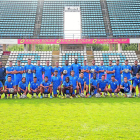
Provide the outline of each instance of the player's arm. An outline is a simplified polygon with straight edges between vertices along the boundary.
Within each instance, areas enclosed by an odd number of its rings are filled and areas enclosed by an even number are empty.
[[[7,71],[6,69],[6,74],[13,74],[12,71]]]
[[[18,88],[19,90],[24,92],[24,90],[20,87]]]

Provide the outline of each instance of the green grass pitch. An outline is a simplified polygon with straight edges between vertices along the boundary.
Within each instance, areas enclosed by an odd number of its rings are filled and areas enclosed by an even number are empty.
[[[140,98],[128,98],[120,97],[116,98],[116,97],[112,98],[108,97],[107,98],[101,97],[103,98],[83,98],[65,99],[55,98],[51,99],[47,98],[40,99],[32,98],[34,99],[27,98],[29,99],[4,99],[0,100],[0,139],[5,140],[9,139],[16,140],[23,140],[27,139],[32,140],[47,140],[45,139],[54,140],[94,140],[98,139],[105,140],[124,139],[128,140],[135,139],[140,139],[140,120],[139,122],[140,112],[139,108],[140,106]]]

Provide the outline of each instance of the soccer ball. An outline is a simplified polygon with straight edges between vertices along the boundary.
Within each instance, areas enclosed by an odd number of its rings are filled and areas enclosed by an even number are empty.
[[[83,92],[82,94],[81,92],[80,97],[84,98],[85,96]]]
[[[44,97],[47,98],[48,98],[48,94],[44,94]]]
[[[101,96],[100,93],[96,93],[95,97],[98,98],[102,97]]]
[[[26,95],[22,94],[20,98],[23,99],[27,97]]]
[[[30,70],[29,68],[28,73],[31,74],[31,69]]]
[[[67,93],[66,98],[70,98],[70,94],[69,96]]]
[[[67,70],[65,70],[64,69],[63,74],[67,74]]]
[[[124,72],[127,73],[129,72],[129,69],[124,69]]]
[[[91,69],[91,73],[94,73],[96,71],[93,69]]]
[[[14,93],[14,88],[10,88],[9,91],[10,93]]]

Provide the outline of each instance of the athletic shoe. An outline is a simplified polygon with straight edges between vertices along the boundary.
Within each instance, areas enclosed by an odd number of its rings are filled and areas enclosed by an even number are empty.
[[[119,92],[120,97],[121,96],[121,92]]]
[[[7,95],[5,95],[5,99],[7,99]]]
[[[71,97],[70,95],[70,99],[73,99],[72,95]]]
[[[89,98],[93,97],[91,96],[90,94]]]
[[[87,95],[84,97],[87,98]]]
[[[62,96],[62,99],[65,99],[65,96]]]
[[[37,94],[36,97],[37,98],[39,98]]]
[[[51,94],[50,97],[51,100],[53,98]]]
[[[89,94],[88,92],[87,96],[91,95]]]
[[[43,97],[41,94],[40,98],[42,99]]]
[[[75,95],[76,98],[79,98],[77,97],[79,96]]]

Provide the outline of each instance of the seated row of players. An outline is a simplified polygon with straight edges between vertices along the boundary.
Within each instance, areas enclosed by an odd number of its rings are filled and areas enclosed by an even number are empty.
[[[92,76],[93,78],[93,73],[96,73],[97,78],[100,79],[101,79],[102,75],[107,74],[107,80],[111,80],[111,76],[114,75],[116,80],[118,80],[119,84],[121,84],[121,74],[123,74],[123,80],[125,76],[128,79],[130,79],[131,75],[131,73],[133,77],[137,75],[135,74],[140,72],[140,67],[137,60],[135,61],[135,65],[131,67],[132,66],[128,65],[128,60],[125,60],[125,65],[121,66],[119,63],[119,60],[116,61],[116,65],[114,65],[113,67],[111,59],[109,62],[109,66],[107,66],[107,67],[103,65],[103,61],[100,62],[100,66],[96,66],[95,64],[95,60],[92,61],[92,66],[88,66],[86,62],[86,60],[84,60],[84,66],[82,66],[78,63],[77,59],[75,59],[75,63],[70,66],[68,63],[68,60],[65,61],[65,66],[61,67],[59,67],[59,63],[57,61],[56,63],[56,67],[52,68],[49,64],[49,61],[46,61],[46,66],[44,66],[44,67],[40,65],[40,61],[37,61],[37,66],[32,65],[31,63],[31,59],[28,59],[28,64],[23,67],[20,65],[20,61],[17,62],[18,66],[13,67],[12,65],[12,61],[9,62],[9,67],[6,68],[2,67],[2,62],[0,62],[0,80],[4,85],[6,73],[8,75],[6,76],[11,76],[13,81],[15,81],[17,87],[22,78],[25,73],[26,75],[26,81],[28,84],[32,82],[33,80],[33,73],[35,73],[36,78],[37,76],[37,80],[40,84],[43,80],[42,76],[44,73],[44,77],[47,76],[50,82],[53,74],[56,69],[58,71],[58,75],[61,76],[63,75],[63,81],[65,81],[65,78],[69,76],[70,76],[71,69],[75,71],[75,76],[79,77],[79,73],[82,72],[84,73],[84,77],[88,78],[87,79],[87,86],[89,83],[89,74],[91,78]],[[15,74],[15,78],[14,80],[14,76]]]
[[[13,99],[15,94],[17,97],[17,92],[18,92],[21,98],[26,98],[28,92],[32,95],[32,97],[35,92],[37,97],[40,92],[41,94],[40,98],[43,98],[43,93],[44,95],[44,97],[48,97],[48,94],[50,94],[50,98],[52,98],[52,90],[55,98],[58,94],[57,91],[59,91],[59,95],[61,95],[62,80],[60,76],[59,77],[58,72],[56,69],[54,72],[54,76],[52,77],[51,82],[49,80],[47,76],[46,75],[44,80],[40,85],[38,81],[37,82],[37,77],[34,77],[33,82],[31,82],[30,86],[30,90],[28,91],[28,85],[24,76],[22,79],[22,81],[20,81],[18,87],[18,91],[16,88],[14,81],[13,82],[11,76],[8,76],[8,80],[5,83],[4,89],[3,91],[3,86],[1,82],[0,83],[0,94],[5,93],[5,98],[7,98],[7,94],[12,94]],[[96,77],[96,73],[94,73],[93,76],[90,81],[90,96],[88,97],[92,97],[94,94],[96,97],[100,97],[102,94],[103,91],[104,95],[105,97],[109,91],[111,97],[113,92],[117,97],[120,91],[125,94],[125,97],[132,97],[133,94],[136,95],[136,86],[138,86],[139,90],[139,95],[137,96],[140,96],[140,76],[138,72],[136,75],[136,77],[134,77],[131,79],[129,80],[133,80],[133,88],[130,81],[128,81],[127,77],[124,77],[124,81],[119,85],[119,82],[116,80],[114,75],[111,76],[111,81],[105,80],[105,75],[102,75],[101,79],[97,79]],[[84,77],[84,73],[82,72],[80,73],[80,77],[75,76],[75,73],[72,69],[71,74],[71,76],[65,78],[65,81],[63,81],[63,89],[62,87],[63,98],[68,97],[78,97],[78,95],[82,97],[86,97],[89,93],[88,88],[89,90],[86,77]],[[85,96],[84,92],[86,91],[86,96]],[[109,87],[110,84],[110,89]],[[75,92],[76,89],[76,94]]]

